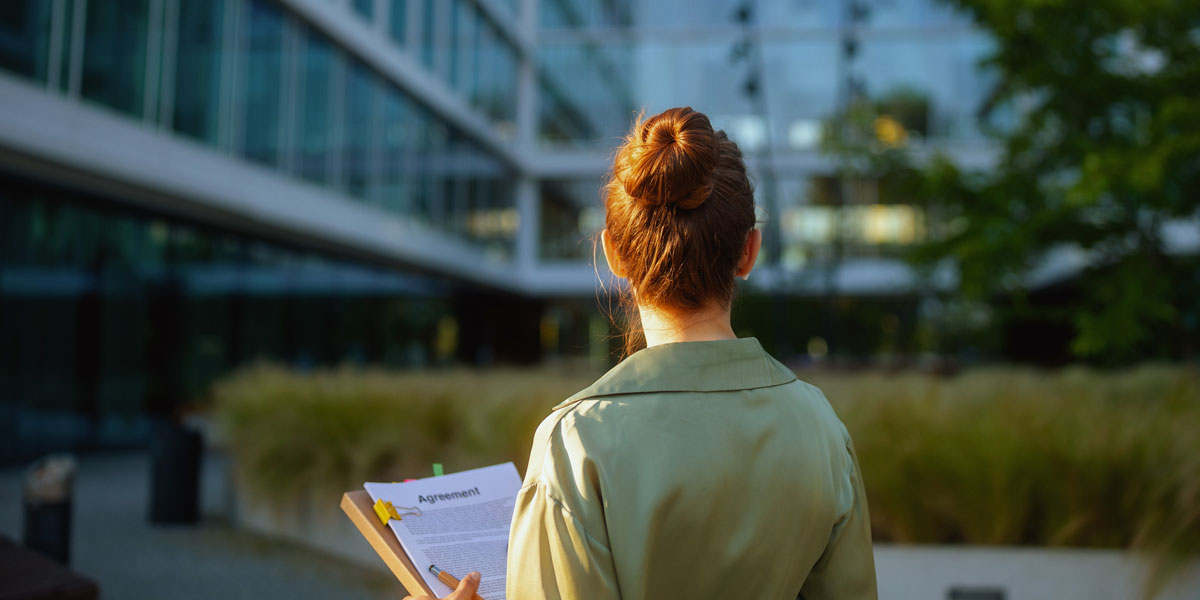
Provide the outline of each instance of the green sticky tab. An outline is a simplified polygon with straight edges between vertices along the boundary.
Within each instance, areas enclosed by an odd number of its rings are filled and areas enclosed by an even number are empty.
[[[439,477],[444,475],[444,472],[442,463],[433,463],[433,473],[435,477]]]

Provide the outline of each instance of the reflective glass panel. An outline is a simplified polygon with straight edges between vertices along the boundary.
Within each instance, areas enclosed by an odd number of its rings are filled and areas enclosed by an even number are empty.
[[[626,26],[633,22],[632,0],[543,0],[539,3],[540,23],[543,28],[582,27],[603,27]],[[686,18],[692,11],[699,12],[702,8],[689,6],[670,15],[670,21]],[[646,2],[640,5],[638,10],[652,10],[652,5],[657,3]],[[720,12],[727,12],[728,2],[721,1]]]
[[[538,245],[539,257],[545,260],[582,260],[591,256],[592,249],[589,238],[603,225],[603,213],[599,200],[601,181],[597,179],[543,180],[539,186],[540,206],[539,241]]]
[[[485,36],[490,25],[480,10],[472,10],[471,15],[467,42],[471,50],[469,57],[470,66],[465,72],[465,80],[462,89],[471,104],[477,108],[481,108],[481,81],[487,62],[488,43]]]
[[[434,0],[423,0],[421,7],[421,61],[427,68],[432,69],[434,65],[435,48],[436,40],[436,24],[437,12],[439,3]]]
[[[42,0],[11,0],[0,3],[0,68],[15,73],[42,81],[46,81],[49,56],[50,23],[52,3]]]
[[[474,84],[476,54],[479,55],[478,40],[479,11],[472,2],[462,1],[455,4],[454,19],[450,40],[451,48],[455,51],[450,54],[450,85],[469,98]]]
[[[493,116],[494,120],[499,124],[502,134],[511,133],[516,110],[516,96],[518,60],[515,49],[505,41],[500,43],[494,65],[496,69],[496,96],[498,100],[497,108]]]
[[[87,3],[81,87],[83,97],[137,117],[142,115],[145,92],[147,37],[148,0],[108,0]]]
[[[496,94],[496,77],[495,68],[498,45],[497,34],[491,25],[485,23],[480,25],[479,38],[479,53],[478,62],[479,76],[477,82],[475,104],[479,109],[490,117],[495,114],[498,101]]]
[[[865,37],[855,68],[876,111],[894,118],[905,128],[907,139],[916,140],[925,138],[961,140],[982,139],[975,114],[996,83],[995,73],[979,67],[979,61],[993,49],[993,42],[982,34],[967,32],[950,32],[938,35],[920,35]]]
[[[300,105],[297,132],[297,153],[295,163],[300,176],[316,183],[324,183],[328,180],[330,131],[330,96],[332,87],[333,49],[328,40],[319,34],[306,29],[307,34],[301,59],[301,93],[298,98]]]
[[[217,144],[219,103],[222,29],[224,17],[224,3],[207,0],[181,0],[179,8],[179,28],[177,43],[173,123],[174,130],[210,144]]]
[[[349,64],[344,112],[343,151],[341,156],[343,168],[342,182],[346,191],[357,197],[364,197],[371,168],[372,110],[372,87],[378,85],[373,75],[364,64],[353,59]]]
[[[7,267],[0,298],[0,413],[21,415],[28,427],[6,427],[0,458],[86,443],[91,447],[126,447],[147,441],[150,415],[171,413],[186,399],[202,396],[216,378],[245,363],[264,358],[302,368],[348,362],[408,364],[421,362],[441,316],[440,285],[430,279],[318,255],[312,252],[143,211],[126,212],[120,199],[0,175],[5,202],[0,203],[0,252]]]
[[[374,4],[374,0],[353,0],[353,5],[354,11],[367,20],[373,20]]]
[[[246,53],[246,69],[241,88],[244,95],[243,144],[242,151],[247,158],[268,165],[276,165],[279,160],[279,147],[281,83],[281,68],[283,25],[282,13],[276,4],[263,0],[254,0],[250,5],[243,43]]]
[[[373,190],[368,193],[372,201],[397,214],[408,215],[411,211],[411,188],[413,176],[410,172],[415,145],[414,132],[410,122],[412,111],[411,102],[396,87],[386,86],[382,90],[383,97],[380,112],[381,147],[380,154],[380,170]]]
[[[408,4],[407,0],[391,0],[390,10],[388,14],[389,21],[388,26],[388,30],[389,34],[395,43],[402,46],[406,44],[407,38],[408,14],[407,16]]]
[[[449,33],[448,38],[449,42],[448,55],[448,72],[445,80],[453,87],[455,83],[458,71],[458,58],[460,50],[459,46],[460,26],[458,19],[458,14],[465,11],[464,0],[448,0],[448,29]]]
[[[643,44],[632,48],[621,42],[604,45],[589,43],[546,44],[538,50],[540,70],[539,137],[544,143],[611,144],[612,137],[622,135],[636,106],[645,106],[647,96],[658,90],[670,91],[673,84],[679,83],[691,90],[715,79],[715,75],[704,68],[712,52],[706,52],[700,57],[665,56],[655,45]],[[703,98],[733,93],[730,85],[705,86]],[[679,64],[680,58],[702,63],[689,73],[706,72],[705,77],[683,76],[686,67]],[[686,51],[696,51],[709,45],[688,47]],[[694,105],[696,96],[691,94],[686,103]],[[634,98],[635,84],[640,95]]]
[[[474,87],[477,91],[477,105],[496,125],[499,133],[503,136],[511,136],[514,132],[513,121],[515,117],[517,64],[516,51],[490,23],[481,23],[478,35],[477,71],[478,75]]]

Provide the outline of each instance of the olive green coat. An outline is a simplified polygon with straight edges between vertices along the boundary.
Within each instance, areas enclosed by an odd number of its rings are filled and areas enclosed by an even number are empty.
[[[540,598],[654,600],[685,598],[821,599],[877,598],[866,497],[850,437],[821,392],[768,355],[754,337],[728,340],[663,344],[639,351],[554,409],[537,429],[524,482],[516,500],[508,553],[507,597],[511,600]]]

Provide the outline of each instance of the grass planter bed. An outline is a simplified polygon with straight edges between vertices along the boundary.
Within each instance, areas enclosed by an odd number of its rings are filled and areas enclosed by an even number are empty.
[[[1075,368],[1051,372],[1007,368],[979,369],[948,378],[922,374],[801,372],[800,377],[822,388],[853,435],[863,468],[876,540],[904,544],[953,544],[1133,549],[1153,556],[1150,581],[1157,584],[1187,557],[1200,554],[1200,377],[1193,367],[1149,366],[1111,373]],[[511,460],[523,471],[534,428],[554,405],[591,382],[594,377],[539,370],[393,372],[347,368],[301,373],[262,364],[236,373],[213,387],[213,410],[248,496],[272,503],[308,495],[335,497],[366,480],[391,480],[429,475],[431,462],[443,462],[449,472]]]

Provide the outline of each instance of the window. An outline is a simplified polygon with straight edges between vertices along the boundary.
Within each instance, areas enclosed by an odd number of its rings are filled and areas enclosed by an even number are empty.
[[[344,144],[341,158],[343,162],[343,183],[345,190],[353,196],[361,198],[365,197],[367,182],[371,175],[372,154],[371,150],[372,126],[372,88],[379,85],[365,64],[353,59],[349,64],[344,115]]]
[[[459,69],[458,59],[461,49],[460,45],[461,27],[459,20],[459,14],[465,12],[467,8],[462,0],[449,0],[449,46],[448,67],[446,81],[454,89]]]
[[[245,74],[241,89],[244,93],[243,152],[248,159],[268,165],[276,165],[279,161],[279,151],[282,41],[283,29],[283,18],[278,6],[265,0],[256,0],[251,3],[244,44],[247,53]]]
[[[409,100],[396,87],[386,86],[382,88],[380,124],[381,136],[380,169],[375,189],[367,195],[375,203],[394,213],[407,215],[411,213],[412,157],[415,147],[411,119],[414,112]]]
[[[142,117],[144,106],[146,65],[148,0],[107,0],[103,2],[92,2],[87,5],[81,88],[83,97],[136,117]]]
[[[329,164],[328,147],[330,140],[330,96],[332,87],[333,49],[328,40],[316,33],[308,31],[300,64],[301,72],[300,77],[301,81],[299,98],[301,105],[298,115],[296,168],[300,177],[319,184],[327,183],[329,176]]]
[[[453,43],[456,53],[453,59],[454,63],[451,82],[452,87],[458,91],[469,100],[473,100],[474,90],[476,83],[476,66],[479,54],[478,37],[478,29],[481,15],[477,8],[471,3],[460,3],[456,12]]]
[[[496,71],[495,76],[495,96],[497,103],[494,111],[491,115],[494,121],[511,125],[515,118],[516,108],[515,94],[517,79],[517,58],[515,49],[506,42],[498,43],[497,53],[493,65]]]
[[[179,26],[172,126],[174,130],[212,145],[217,144],[220,82],[221,44],[224,3],[207,0],[180,0]]]
[[[374,5],[374,0],[353,0],[353,10],[365,19],[369,21],[373,21]]]
[[[27,0],[19,1],[9,0],[0,3],[0,68],[15,73],[41,81],[46,81],[49,56],[50,21],[52,3],[41,0]]]
[[[399,45],[404,46],[407,40],[407,36],[408,14],[407,16],[408,2],[405,0],[391,0],[390,10],[388,14],[389,21],[388,26],[388,31],[391,38]]]
[[[421,35],[421,61],[427,68],[432,69],[434,65],[434,56],[436,29],[436,12],[438,4],[435,0],[423,0],[421,8],[421,22],[422,26]]]

